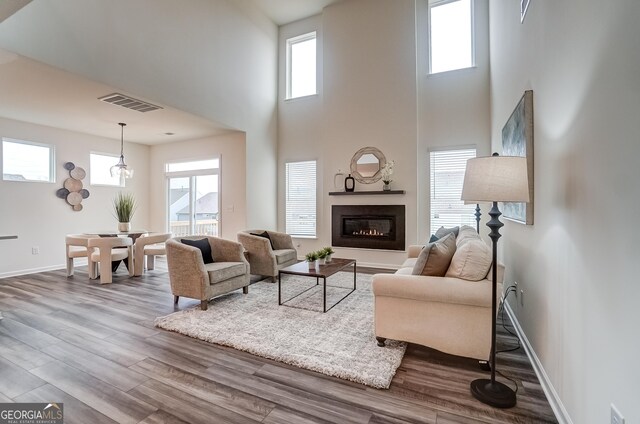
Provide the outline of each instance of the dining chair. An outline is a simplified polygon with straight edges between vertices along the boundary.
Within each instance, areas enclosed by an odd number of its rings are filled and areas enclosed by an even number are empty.
[[[155,265],[155,256],[166,255],[166,251],[165,242],[171,237],[172,233],[152,233],[147,236],[143,236],[136,239],[133,249],[134,251],[134,276],[138,276],[142,275],[145,269],[145,257],[146,259],[146,270],[153,270]]]
[[[90,278],[97,279],[99,274],[101,284],[108,284],[112,282],[112,262],[123,260],[129,258],[128,268],[129,272],[129,276],[133,276],[133,266],[132,262],[133,256],[133,242],[131,238],[127,237],[104,237],[100,238],[92,238],[88,240]]]
[[[70,277],[74,275],[74,259],[86,257],[88,256],[88,240],[94,236],[82,234],[73,234],[65,236],[66,254],[66,261],[67,277]]]

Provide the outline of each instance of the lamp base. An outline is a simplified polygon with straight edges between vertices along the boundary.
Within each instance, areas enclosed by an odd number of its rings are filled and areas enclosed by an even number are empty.
[[[478,379],[471,382],[470,388],[473,396],[480,401],[491,406],[499,408],[510,408],[516,405],[516,395],[514,391],[504,384],[496,381],[492,381],[489,379]]]

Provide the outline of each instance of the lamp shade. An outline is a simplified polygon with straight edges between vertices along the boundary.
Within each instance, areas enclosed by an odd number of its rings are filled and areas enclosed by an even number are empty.
[[[529,192],[526,157],[491,156],[468,159],[466,168],[461,199],[472,203],[481,202],[529,202]]]

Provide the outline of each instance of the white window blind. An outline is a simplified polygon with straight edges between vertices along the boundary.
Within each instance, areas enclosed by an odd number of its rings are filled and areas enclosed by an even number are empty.
[[[436,151],[430,152],[430,223],[431,233],[434,234],[440,226],[451,227],[462,225],[475,226],[475,204],[465,205],[461,199],[462,189],[467,160],[476,157],[476,148],[471,149],[463,149]]]
[[[312,237],[316,237],[316,161],[303,161],[299,162],[292,162],[286,163],[286,232],[293,236]]]

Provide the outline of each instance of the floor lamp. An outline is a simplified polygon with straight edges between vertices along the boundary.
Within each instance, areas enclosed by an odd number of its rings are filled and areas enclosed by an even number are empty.
[[[503,157],[494,152],[494,156],[474,158],[467,161],[462,193],[462,200],[472,203],[491,202],[492,207],[488,214],[491,218],[487,225],[490,229],[489,236],[492,240],[493,259],[492,268],[492,328],[490,361],[491,371],[491,379],[478,379],[471,382],[471,392],[474,397],[484,403],[498,408],[509,408],[516,405],[516,393],[506,385],[496,381],[495,377],[496,367],[495,359],[496,343],[497,287],[497,243],[500,236],[499,229],[504,225],[499,219],[501,213],[498,208],[498,202],[529,202],[529,194],[526,159],[522,157]]]

